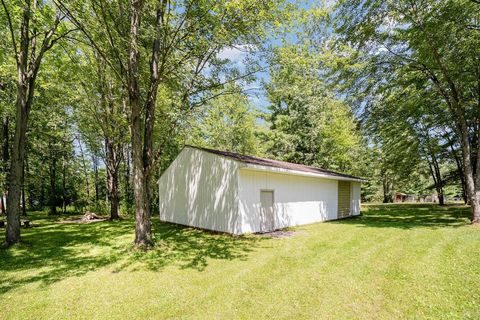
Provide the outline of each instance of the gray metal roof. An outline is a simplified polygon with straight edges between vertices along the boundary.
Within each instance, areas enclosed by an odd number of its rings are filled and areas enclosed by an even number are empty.
[[[229,158],[237,161],[245,163],[291,170],[304,172],[311,173],[340,178],[345,178],[359,180],[364,180],[362,178],[321,168],[282,161],[263,158],[246,155],[225,151],[216,150],[188,145],[185,147],[190,147],[196,149],[202,150],[206,152]]]

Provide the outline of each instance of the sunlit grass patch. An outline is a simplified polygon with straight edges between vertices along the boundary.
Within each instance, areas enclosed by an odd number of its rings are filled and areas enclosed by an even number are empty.
[[[432,318],[480,318],[480,288],[477,280],[480,275],[480,229],[469,226],[469,208],[457,205],[442,207],[422,203],[422,205],[365,205],[361,217],[291,228],[295,236],[274,238],[252,235],[237,237],[159,222],[154,216],[154,235],[156,246],[146,252],[132,249],[134,220],[106,221],[89,224],[60,224],[57,219],[40,214],[30,215],[37,228],[22,229],[24,244],[0,252],[0,319],[113,318],[119,319],[164,318],[307,318]]]

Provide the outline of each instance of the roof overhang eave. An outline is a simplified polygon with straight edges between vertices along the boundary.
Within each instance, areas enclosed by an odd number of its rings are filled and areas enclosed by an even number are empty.
[[[276,173],[294,175],[299,176],[312,177],[333,180],[351,181],[358,182],[362,183],[367,181],[367,180],[359,178],[348,177],[317,173],[301,171],[275,167],[269,166],[264,166],[255,164],[245,163],[241,163],[240,170],[259,171],[266,171]]]

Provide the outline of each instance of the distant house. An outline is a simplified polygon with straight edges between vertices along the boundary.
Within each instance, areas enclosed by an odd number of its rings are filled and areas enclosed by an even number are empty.
[[[395,202],[405,202],[408,196],[407,194],[398,192],[395,195]]]
[[[160,220],[234,234],[265,232],[287,227],[352,216],[360,214],[360,189],[362,179],[349,175],[303,165],[190,146],[186,146],[158,180],[159,196]]]
[[[438,196],[435,194],[428,195],[424,195],[420,194],[421,195],[413,194],[407,194],[399,192],[395,192],[395,202],[399,203],[402,202],[430,202],[437,203],[438,201]]]

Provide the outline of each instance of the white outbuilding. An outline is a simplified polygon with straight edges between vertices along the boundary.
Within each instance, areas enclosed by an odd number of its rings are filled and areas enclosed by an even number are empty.
[[[215,150],[189,146],[185,146],[178,156],[161,176],[159,180],[159,196],[160,220],[168,222],[235,234],[266,232],[287,227],[343,218],[360,214],[360,191],[362,178],[314,167]]]

